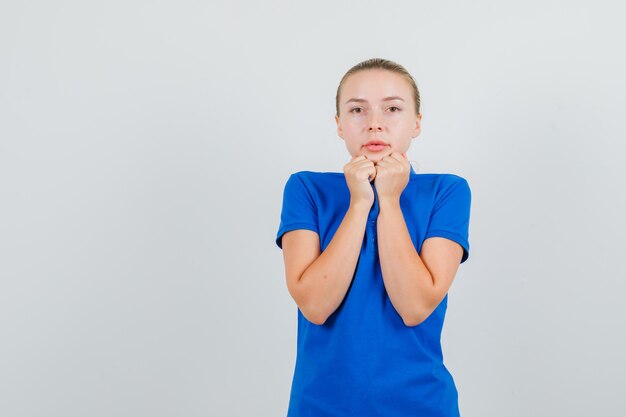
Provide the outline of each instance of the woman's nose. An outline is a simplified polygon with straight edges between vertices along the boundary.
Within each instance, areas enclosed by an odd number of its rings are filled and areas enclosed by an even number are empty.
[[[380,121],[380,118],[373,112],[369,120],[369,130],[380,130],[382,129],[382,125]]]

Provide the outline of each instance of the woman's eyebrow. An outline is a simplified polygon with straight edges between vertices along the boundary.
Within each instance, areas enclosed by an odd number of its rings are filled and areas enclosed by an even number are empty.
[[[386,101],[397,100],[405,101],[404,99],[398,96],[390,96],[382,99],[382,101]],[[343,104],[347,104],[351,102],[367,102],[367,100],[359,98],[352,98],[348,100]]]

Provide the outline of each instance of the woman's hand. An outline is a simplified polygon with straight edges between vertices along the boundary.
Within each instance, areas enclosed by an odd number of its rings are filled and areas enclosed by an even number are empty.
[[[392,152],[390,155],[386,156],[376,163],[376,180],[374,183],[379,202],[379,204],[387,202],[399,202],[402,193],[409,181],[410,173],[410,164],[404,153]]]
[[[373,162],[362,155],[352,157],[350,161],[344,167],[344,173],[351,197],[350,201],[350,205],[361,206],[369,210],[374,202],[374,192],[371,183],[376,176],[376,169]]]

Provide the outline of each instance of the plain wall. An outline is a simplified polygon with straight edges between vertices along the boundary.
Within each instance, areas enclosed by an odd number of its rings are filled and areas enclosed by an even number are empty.
[[[445,362],[456,382],[463,417],[626,415],[622,392],[626,385],[623,245],[626,179],[623,112],[626,105],[623,5],[616,1],[435,2],[431,1],[360,2],[26,1],[4,0],[0,12],[0,416],[36,416],[285,416],[295,361],[297,307],[287,292],[282,254],[274,242],[279,223],[283,187],[290,173],[301,170],[341,172],[350,158],[334,124],[335,94],[340,78],[353,64],[374,56],[401,62],[414,76],[422,95],[423,129],[408,153],[416,172],[451,172],[467,179],[472,191],[469,260],[460,267],[451,290],[442,340]]]

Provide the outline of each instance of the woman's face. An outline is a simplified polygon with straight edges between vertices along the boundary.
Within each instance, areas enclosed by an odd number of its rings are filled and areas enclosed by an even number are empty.
[[[342,88],[339,99],[339,117],[335,117],[339,135],[344,141],[351,156],[363,155],[375,163],[394,152],[404,153],[408,150],[411,140],[419,135],[421,128],[421,115],[415,115],[415,107],[410,84],[400,75],[387,70],[375,69],[370,69],[357,72],[346,79]],[[377,140],[384,142],[382,146],[374,147],[366,147],[367,142]]]

